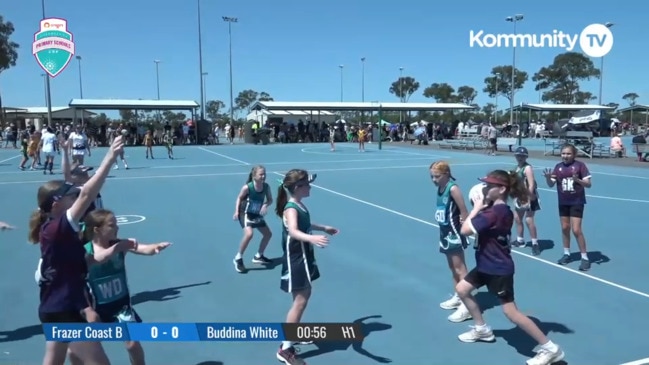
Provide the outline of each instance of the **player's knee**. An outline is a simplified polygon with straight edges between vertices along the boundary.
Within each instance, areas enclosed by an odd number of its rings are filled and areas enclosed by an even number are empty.
[[[461,280],[456,286],[455,288],[456,292],[460,298],[468,297],[473,289],[473,286],[466,281],[465,280]]]
[[[125,344],[126,349],[128,352],[137,351],[141,351],[142,349],[140,342],[134,341],[126,341]]]
[[[534,217],[530,217],[528,215],[525,219],[526,224],[529,226],[533,226],[535,222],[534,219]]]
[[[569,233],[571,229],[571,227],[569,223],[563,223],[562,221],[561,225],[561,229],[564,234],[567,233]]]
[[[572,227],[572,232],[575,237],[579,237],[579,236],[583,235],[583,231],[582,231],[581,227]]]
[[[244,239],[248,240],[252,239],[254,233],[252,229],[248,227],[244,229],[243,236]]]

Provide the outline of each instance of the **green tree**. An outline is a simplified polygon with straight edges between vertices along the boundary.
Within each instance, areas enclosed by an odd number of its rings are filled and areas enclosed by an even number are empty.
[[[419,89],[420,85],[421,84],[412,77],[406,76],[408,77],[401,77],[392,83],[389,89],[389,92],[399,98],[400,102],[408,102],[409,98]]]
[[[634,106],[636,105],[636,101],[639,97],[638,93],[632,92],[631,92],[629,93],[624,94],[622,98],[629,103],[629,106]],[[629,111],[629,115],[628,119],[632,124],[633,122],[633,110]]]
[[[450,84],[446,83],[433,83],[428,87],[424,89],[423,94],[424,97],[433,99],[439,103],[450,103],[457,102],[459,99],[458,95],[455,94],[455,90]]]
[[[629,92],[631,93],[627,93],[622,96],[622,99],[628,102],[630,106],[635,106],[636,104],[636,99],[640,98],[638,94],[634,92]]]
[[[240,91],[234,101],[234,112],[244,112],[249,113],[251,109],[255,102],[260,101],[273,101],[273,99],[269,93],[265,92],[258,92],[251,89]]]
[[[261,92],[258,97],[257,100],[258,101],[262,101],[260,102],[267,101],[274,101],[274,100],[270,95],[269,93],[265,92]]]
[[[225,103],[220,100],[210,100],[206,102],[206,112],[207,116],[210,120],[214,122],[215,121],[222,118],[222,114],[221,112],[225,107]]]
[[[503,65],[501,66],[497,66],[492,68],[490,76],[486,77],[484,80],[485,86],[483,90],[491,99],[497,96],[503,96],[511,102],[512,98],[512,90],[515,94],[519,90],[523,89],[525,83],[528,79],[528,74],[524,71],[517,69],[514,76],[514,83],[512,86],[512,66]]]
[[[542,100],[549,101],[560,104],[582,104],[587,103],[596,97],[590,92],[580,90],[580,82],[600,77],[600,70],[595,67],[591,59],[581,53],[575,52],[566,52],[556,56],[552,64],[541,68],[532,78],[537,84],[535,88],[538,91],[543,91]]]
[[[167,110],[162,113],[162,116],[165,122],[169,122],[170,124],[174,125],[185,122],[187,118],[186,114],[185,114],[181,112],[175,112]]]
[[[478,94],[478,93],[473,87],[467,86],[460,86],[457,90],[457,99],[461,102],[467,105],[475,105],[474,101]]]
[[[120,117],[122,121],[122,122],[126,123],[135,122],[137,118],[137,116],[133,110],[127,109],[120,109],[119,112]]]
[[[10,38],[15,29],[12,23],[8,21],[5,21],[2,15],[0,15],[0,74],[4,71],[8,70],[11,67],[15,66],[18,56],[17,52],[19,45],[11,40]],[[4,116],[1,92],[0,89],[0,121],[4,121]]]
[[[487,119],[489,119],[493,117],[496,110],[496,107],[494,103],[487,103],[487,104],[483,106],[481,110],[484,115],[485,115]]]
[[[259,94],[256,90],[248,89],[240,92],[234,100],[234,111],[247,111],[255,102],[258,98]]]

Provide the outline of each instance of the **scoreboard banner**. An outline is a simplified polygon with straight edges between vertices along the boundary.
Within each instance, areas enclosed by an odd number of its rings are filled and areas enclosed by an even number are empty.
[[[87,323],[83,324],[75,323],[43,324],[44,335],[48,341],[74,342],[79,341],[129,341],[152,342],[194,342],[205,341],[228,342],[262,342],[285,341],[303,342],[346,341],[353,342],[362,341],[364,337],[360,323]]]

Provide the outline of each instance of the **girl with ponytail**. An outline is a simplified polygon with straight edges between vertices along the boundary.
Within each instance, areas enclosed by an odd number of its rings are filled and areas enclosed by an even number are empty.
[[[565,355],[559,346],[548,339],[535,323],[519,310],[514,300],[514,263],[511,255],[510,236],[514,220],[514,214],[507,203],[509,198],[516,199],[520,205],[529,204],[530,196],[528,189],[515,171],[509,172],[496,169],[480,180],[485,184],[483,190],[483,199],[476,199],[472,210],[461,226],[461,235],[476,235],[476,267],[467,274],[456,286],[456,292],[468,310],[475,323],[471,330],[458,336],[460,341],[470,343],[480,341],[491,342],[495,340],[494,333],[484,320],[480,307],[471,293],[485,285],[488,291],[499,299],[505,316],[533,339],[540,345],[536,356],[526,361],[526,365],[547,365],[561,361]]]
[[[267,213],[268,207],[272,204],[273,200],[272,193],[269,186],[265,181],[266,177],[266,170],[263,166],[259,165],[252,168],[247,180],[240,190],[235,202],[235,210],[233,216],[233,220],[238,220],[243,230],[243,237],[240,243],[238,252],[235,256],[233,261],[236,271],[244,274],[247,270],[243,261],[243,255],[253,237],[254,229],[258,229],[261,233],[262,237],[259,248],[252,260],[254,264],[270,265],[272,261],[264,256],[265,250],[272,236],[272,233],[265,221],[264,217]]]
[[[37,198],[38,209],[32,214],[29,225],[29,239],[31,243],[40,245],[42,262],[39,275],[40,296],[39,315],[41,323],[86,323],[87,319],[82,314],[90,305],[86,283],[88,271],[84,243],[79,234],[81,220],[96,197],[107,177],[110,169],[123,147],[122,138],[115,138],[98,170],[83,187],[79,188],[73,184],[62,181],[49,181],[38,189]],[[102,347],[100,342],[69,342],[47,341],[43,365],[64,365],[68,349],[84,364],[106,365],[110,363]],[[62,146],[66,154],[69,147],[66,141]]]
[[[321,276],[314,255],[314,246],[325,248],[328,244],[329,238],[325,235],[313,235],[312,231],[321,231],[331,235],[337,234],[338,230],[333,227],[312,223],[309,211],[303,203],[302,199],[310,196],[311,184],[317,176],[310,176],[307,171],[294,169],[287,172],[282,181],[278,193],[276,212],[283,222],[282,231],[283,252],[281,282],[280,286],[282,290],[291,294],[294,302],[286,315],[285,323],[300,323],[303,314],[311,295],[311,283]],[[292,341],[283,341],[276,354],[278,360],[286,364],[306,364],[303,360],[298,357]]]

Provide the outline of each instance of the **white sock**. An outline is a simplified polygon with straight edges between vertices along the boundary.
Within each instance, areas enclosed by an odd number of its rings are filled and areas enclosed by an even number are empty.
[[[242,259],[242,255],[241,253],[237,253],[235,256],[235,260],[237,260]]]
[[[588,255],[587,253],[582,253],[581,255],[581,259],[584,260],[588,261],[589,260]]]
[[[538,239],[531,239],[532,245],[538,245]]]
[[[570,255],[570,249],[568,248],[564,248],[564,255]]]
[[[550,340],[549,339],[547,343],[541,345],[540,347],[550,352],[555,352],[558,350],[558,346]]]
[[[476,331],[481,332],[487,331],[489,329],[486,323],[481,325],[476,325],[475,328]]]
[[[281,346],[282,350],[286,350],[292,347],[293,347],[293,343],[290,341],[282,341],[282,345]]]
[[[526,242],[524,241],[524,237],[517,237],[517,242],[522,243]]]
[[[261,258],[263,255],[261,253],[257,252],[255,255],[256,258]]]

